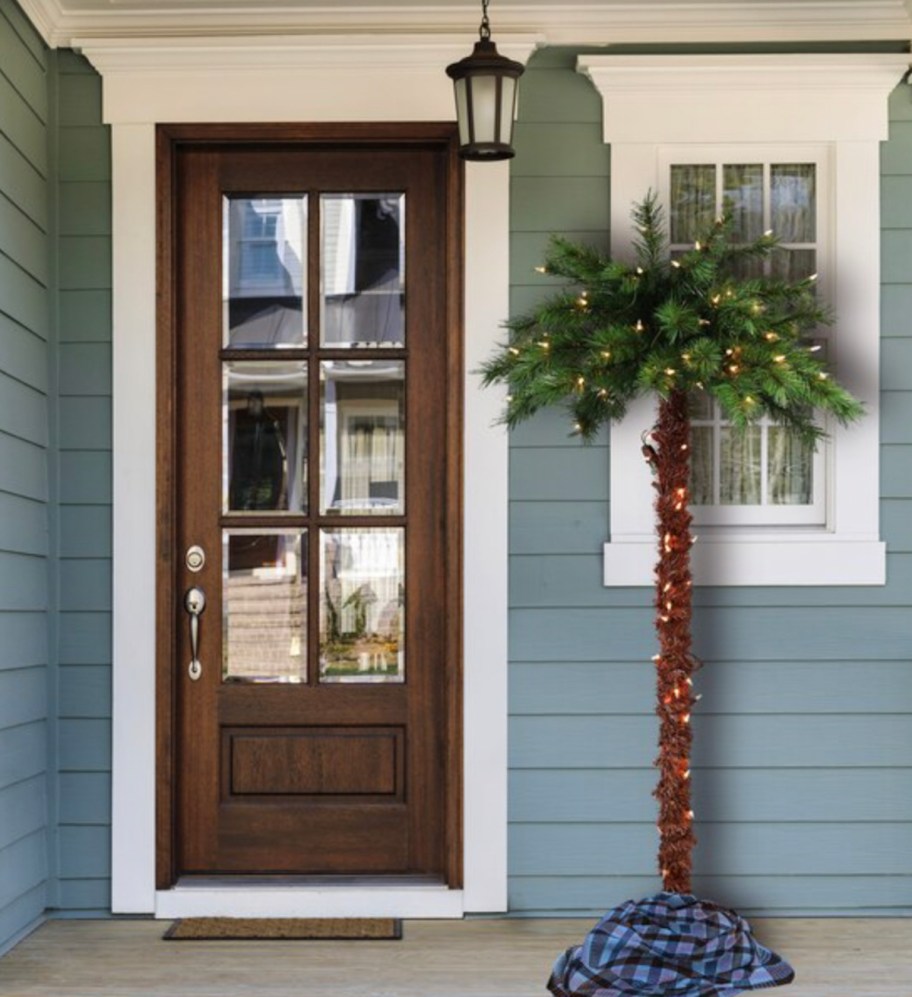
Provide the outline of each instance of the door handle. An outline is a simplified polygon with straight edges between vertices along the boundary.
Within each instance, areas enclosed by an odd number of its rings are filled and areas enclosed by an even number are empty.
[[[193,586],[186,593],[184,603],[186,611],[189,615],[190,631],[191,657],[188,673],[191,680],[195,681],[199,679],[202,673],[202,667],[199,658],[199,635],[200,617],[206,607],[206,599],[205,594],[201,588]]]

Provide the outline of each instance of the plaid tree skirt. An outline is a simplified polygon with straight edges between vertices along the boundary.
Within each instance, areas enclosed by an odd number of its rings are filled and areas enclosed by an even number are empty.
[[[569,949],[557,959],[547,988],[557,997],[730,997],[746,991],[785,984],[794,980],[794,971],[784,960],[752,938],[749,923],[735,912],[690,895],[664,892],[638,902],[628,901],[610,911],[591,931],[581,946]]]

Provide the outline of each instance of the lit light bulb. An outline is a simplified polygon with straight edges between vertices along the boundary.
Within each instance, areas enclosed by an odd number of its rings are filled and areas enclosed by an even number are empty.
[[[770,342],[775,342],[779,340],[778,334],[772,331],[769,331],[764,334],[765,339]]]
[[[785,362],[787,356],[780,354],[773,357],[773,361],[778,364]]]
[[[545,266],[536,266],[534,269],[537,273],[542,274],[546,274],[549,272]]]
[[[694,820],[695,816],[694,811],[690,809],[687,813],[687,818],[692,821]]]
[[[825,372],[819,372],[817,377],[821,380],[825,380],[828,379],[829,375]]]
[[[672,377],[676,375],[676,370],[672,368],[666,368],[664,372],[667,376]]]
[[[514,347],[509,347],[508,349],[509,353],[515,356],[517,356],[520,354],[520,350]]]
[[[550,344],[547,340],[538,341],[538,346],[545,350],[550,349]]]
[[[643,268],[639,266],[636,269],[636,271],[637,275],[641,275],[645,272]]]
[[[601,352],[601,356],[605,359],[610,359],[612,354],[611,353],[611,352],[606,350]]]
[[[700,251],[702,248],[701,241],[697,240],[694,245],[695,250]]]
[[[672,260],[670,265],[674,268],[680,268],[681,264],[678,260]]]
[[[581,389],[585,386],[585,381],[584,377],[580,376],[577,380],[577,387]]]
[[[643,332],[645,327],[641,319],[638,319],[635,326],[635,330],[639,333]]]

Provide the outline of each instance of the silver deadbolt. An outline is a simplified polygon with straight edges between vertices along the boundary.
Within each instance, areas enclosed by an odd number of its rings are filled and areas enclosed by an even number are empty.
[[[185,557],[185,562],[188,569],[193,572],[199,572],[206,563],[205,553],[202,547],[198,545],[193,545],[187,549]]]
[[[191,659],[188,671],[190,679],[194,681],[198,680],[202,673],[202,666],[199,657],[199,622],[206,605],[206,598],[203,589],[193,586],[186,593],[184,603],[186,611],[189,615],[190,629]]]

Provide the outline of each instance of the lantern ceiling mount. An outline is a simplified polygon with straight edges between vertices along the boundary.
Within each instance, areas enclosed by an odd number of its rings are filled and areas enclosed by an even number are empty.
[[[457,117],[459,129],[459,153],[462,159],[478,161],[495,161],[513,158],[512,136],[515,113],[517,81],[524,71],[523,65],[499,54],[492,40],[488,11],[489,0],[482,0],[482,19],[479,30],[479,39],[470,55],[448,66],[446,72],[454,82]]]

